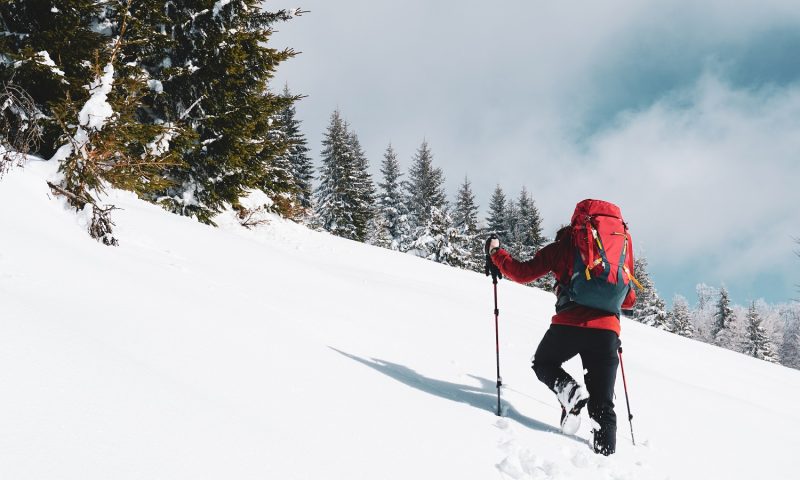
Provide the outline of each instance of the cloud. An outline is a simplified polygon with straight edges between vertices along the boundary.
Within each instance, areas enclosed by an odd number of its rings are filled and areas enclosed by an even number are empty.
[[[555,198],[566,189],[587,196],[612,199],[623,205],[627,219],[637,233],[638,244],[647,254],[654,268],[672,263],[690,264],[704,257],[706,266],[724,277],[753,276],[766,269],[791,272],[791,234],[800,227],[800,214],[797,181],[800,177],[800,135],[800,85],[752,90],[733,88],[712,73],[707,73],[689,88],[666,97],[644,111],[623,115],[616,125],[589,141],[585,151],[575,152],[567,144],[558,161],[560,171],[549,174],[549,178],[562,177],[541,187],[540,194],[546,198]],[[558,213],[565,219],[569,208]]]
[[[273,41],[304,52],[281,67],[277,80],[308,96],[297,108],[313,150],[317,151],[331,111],[338,106],[357,132],[377,174],[382,152],[391,140],[405,167],[424,136],[430,142],[436,162],[445,171],[451,196],[466,173],[483,208],[497,182],[513,197],[526,184],[543,213],[549,234],[566,219],[577,201],[592,196],[619,202],[635,231],[638,245],[648,256],[656,282],[663,271],[665,293],[680,291],[690,297],[696,283],[725,281],[734,292],[778,300],[790,296],[798,279],[790,238],[800,235],[799,196],[794,185],[799,178],[800,63],[793,61],[800,44],[800,5],[794,0],[741,0],[734,9],[727,0],[564,2],[511,1],[500,4],[474,0],[426,1],[307,0],[300,3],[311,13],[279,26]],[[751,285],[746,279],[760,278],[773,271],[767,285]],[[267,8],[294,7],[286,0],[270,0]]]

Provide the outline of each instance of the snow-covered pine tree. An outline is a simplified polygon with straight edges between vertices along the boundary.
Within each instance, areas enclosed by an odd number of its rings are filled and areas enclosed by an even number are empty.
[[[298,211],[292,216],[296,219],[306,219],[311,213],[313,202],[312,202],[314,170],[313,163],[308,153],[307,139],[300,129],[300,122],[296,117],[294,102],[302,98],[292,94],[286,84],[281,96],[291,101],[280,113],[280,120],[281,130],[288,145],[286,153],[277,157],[287,157],[295,190],[295,197],[294,202]]]
[[[714,316],[714,322],[711,329],[711,338],[716,345],[733,350],[737,349],[736,317],[730,302],[729,294],[725,286],[721,286],[719,293],[719,297],[716,304],[716,310]]]
[[[426,223],[421,229],[409,252],[417,256],[440,263],[460,268],[466,268],[471,253],[461,246],[466,243],[460,231],[455,227],[448,212],[432,205],[430,215]]]
[[[522,259],[526,259],[530,258],[544,246],[546,240],[543,235],[542,220],[539,212],[534,200],[524,185],[516,202],[518,219],[516,222],[516,231],[514,235],[518,246],[518,256]]]
[[[427,141],[424,140],[415,154],[409,172],[409,178],[404,184],[411,223],[415,230],[419,228],[425,228],[432,213],[431,207],[436,207],[440,212],[446,209],[447,203],[444,188],[444,176],[441,169],[433,166],[433,155]],[[419,238],[416,232],[414,237]]]
[[[402,175],[396,153],[390,143],[385,152],[381,166],[382,182],[378,184],[379,189],[376,198],[377,209],[375,227],[375,237],[370,241],[374,244],[394,250],[405,251],[413,240],[411,236],[411,227],[407,208],[403,196],[401,180]]]
[[[665,330],[669,330],[668,316],[665,310],[665,303],[659,296],[654,284],[649,274],[647,258],[642,255],[635,257],[634,266],[634,275],[643,287],[643,290],[637,288],[637,300],[634,306],[633,313],[633,318],[639,322]]]
[[[743,353],[768,362],[777,363],[777,358],[774,347],[766,331],[762,325],[762,317],[757,308],[755,302],[751,302],[746,316],[745,329],[741,347]]]
[[[475,197],[472,191],[470,182],[465,175],[464,181],[459,188],[452,217],[453,216],[454,227],[459,231],[463,238],[464,244],[459,246],[464,250],[469,252],[469,256],[465,260],[465,268],[474,271],[483,272],[484,264],[484,248],[478,225],[478,213],[479,209],[475,202]]]
[[[790,305],[783,306],[780,310],[780,317],[783,321],[783,329],[779,352],[779,356],[781,364],[793,368],[800,369],[800,304],[795,303]]]
[[[506,208],[507,206],[506,197],[499,183],[493,192],[489,205],[489,214],[486,219],[487,221],[487,233],[494,233],[504,242],[509,241],[509,233],[506,229],[507,223],[507,215]]]
[[[331,120],[323,139],[322,164],[319,173],[320,183],[315,192],[316,205],[315,214],[315,223],[321,228],[335,235],[351,239],[358,239],[359,232],[354,219],[358,207],[357,203],[356,180],[356,162],[351,149],[351,140],[345,123],[337,109],[331,116]]]
[[[105,52],[111,31],[105,33],[98,28],[92,28],[105,12],[104,6],[95,0],[64,0],[48,4],[26,0],[7,0],[0,3],[0,55],[3,59],[0,63],[0,81],[5,84],[13,84],[27,92],[33,99],[41,115],[40,121],[43,138],[37,148],[30,152],[44,158],[50,158],[62,143],[58,138],[64,133],[57,117],[60,111],[64,122],[75,123],[75,119],[66,118],[66,104],[70,98],[76,105],[83,104],[89,97],[89,92],[84,87],[90,83],[94,76],[94,52]]]
[[[670,326],[669,331],[688,338],[694,338],[695,332],[691,320],[690,310],[686,298],[680,295],[675,295],[673,299],[673,305],[669,315]]]
[[[691,320],[695,330],[695,338],[708,343],[714,343],[712,334],[716,304],[719,294],[719,289],[708,285],[704,283],[696,284],[696,290],[697,302],[696,307],[690,310]]]
[[[390,225],[385,217],[378,212],[373,217],[369,225],[366,243],[391,250],[393,246],[393,241],[389,229]]]
[[[363,242],[367,240],[369,226],[371,221],[374,216],[374,208],[375,188],[368,170],[369,166],[367,158],[362,148],[355,132],[348,129],[348,142],[353,164],[353,176],[351,177],[352,199],[351,204],[353,208],[352,220],[356,229],[356,239]]]
[[[115,207],[100,205],[99,196],[108,185],[146,196],[168,185],[163,173],[167,166],[182,164],[179,156],[160,147],[166,134],[180,134],[163,125],[141,121],[141,104],[148,91],[147,75],[141,72],[141,59],[129,53],[130,47],[151,41],[149,33],[133,13],[133,1],[96,2],[80,1],[59,3],[49,8],[36,2],[6,2],[0,5],[0,13],[7,29],[13,29],[0,40],[0,55],[15,61],[1,62],[0,76],[17,83],[29,93],[42,117],[44,140],[41,151],[32,152],[42,156],[52,155],[59,164],[63,180],[50,185],[53,192],[64,197],[78,210],[91,207],[89,235],[108,245],[117,244],[111,233],[112,222],[108,214]],[[60,146],[53,155],[53,145]]]
[[[515,201],[513,198],[509,198],[506,203],[505,212],[506,223],[505,228],[507,238],[502,238],[504,247],[514,257],[519,258],[520,243],[518,235],[519,233],[517,226],[519,223],[519,210]]]
[[[153,50],[145,44],[133,46],[151,54],[140,65],[149,75],[153,95],[147,98],[143,110],[152,122],[175,126],[184,126],[195,133],[196,141],[180,145],[166,138],[169,150],[178,150],[185,164],[170,168],[167,173],[173,184],[152,198],[171,210],[212,224],[212,217],[226,207],[240,208],[239,200],[253,190],[260,190],[273,196],[294,195],[290,182],[284,182],[284,166],[275,164],[276,157],[284,154],[288,144],[277,134],[280,113],[294,100],[271,92],[268,84],[280,63],[296,54],[291,49],[277,50],[269,46],[274,23],[291,19],[298,11],[265,11],[260,0],[180,0],[139,2],[142,16],[149,10],[164,13],[161,23],[153,26],[153,39],[168,39],[166,50]]]

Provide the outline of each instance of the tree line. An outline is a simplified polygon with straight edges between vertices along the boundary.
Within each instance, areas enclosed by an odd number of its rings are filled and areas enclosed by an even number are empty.
[[[664,302],[658,295],[657,290],[648,272],[646,258],[640,257],[635,260],[635,274],[645,289],[637,292],[638,296],[633,313],[633,319],[655,328],[745,354],[760,359],[800,370],[800,303],[792,302],[770,305],[763,301],[752,301],[746,306],[733,305],[726,287],[715,288],[702,283],[696,286],[696,302],[692,307],[686,298],[680,295],[674,296],[671,309],[667,309]]]
[[[477,204],[467,177],[460,186],[453,203],[448,202],[444,186],[445,177],[441,169],[434,166],[432,149],[426,140],[422,142],[413,157],[407,175],[401,172],[396,152],[391,144],[386,148],[381,165],[381,178],[375,187],[368,172],[368,162],[355,133],[337,109],[333,114],[324,136],[319,184],[315,192],[315,205],[308,222],[313,227],[347,238],[415,255],[455,267],[482,272],[484,259],[483,242],[488,234],[495,233],[503,240],[503,245],[517,258],[528,259],[550,240],[543,233],[541,216],[532,195],[524,187],[516,198],[508,198],[499,184],[492,193],[484,223],[479,218]],[[640,255],[635,260],[634,273],[642,285],[632,315],[633,319],[653,327],[743,353],[764,360],[800,369],[800,306],[793,304],[770,306],[762,302],[752,302],[747,309],[732,305],[726,289],[699,285],[697,306],[691,308],[685,298],[676,295],[671,310],[659,295],[649,272],[647,259]],[[531,284],[549,291],[553,288],[554,278],[549,276]]]

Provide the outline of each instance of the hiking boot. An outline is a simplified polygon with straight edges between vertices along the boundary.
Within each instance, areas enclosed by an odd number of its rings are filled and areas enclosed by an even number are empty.
[[[580,424],[580,412],[587,403],[589,398],[588,392],[580,385],[573,381],[568,383],[557,391],[557,397],[562,405],[561,428],[563,433],[571,435],[578,431]]]
[[[593,438],[592,445],[595,453],[607,456],[614,454],[616,445],[616,425],[600,425],[600,428],[593,430]]]
[[[580,426],[580,412],[587,403],[589,398],[581,398],[576,402],[574,406],[569,412],[562,405],[561,421],[560,423],[562,432],[568,435],[572,435],[576,433]]]

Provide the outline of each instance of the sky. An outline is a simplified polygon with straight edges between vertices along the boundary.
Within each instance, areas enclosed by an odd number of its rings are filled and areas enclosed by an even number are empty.
[[[800,232],[800,57],[800,3],[790,0],[738,0],[734,9],[728,1],[665,1],[611,0],[587,2],[440,0],[369,0],[271,0],[264,3],[268,9],[299,7],[309,12],[277,27],[270,46],[302,52],[279,68],[276,85],[287,83],[293,92],[307,96],[296,107],[317,165],[322,138],[332,112],[338,108],[360,138],[377,180],[383,153],[391,141],[405,171],[422,140],[427,140],[446,177],[446,188],[451,201],[466,176],[485,215],[491,193],[497,184],[512,198],[525,186],[534,197],[548,235],[569,219],[575,204],[585,198],[599,198],[619,204],[633,235],[637,254],[646,257],[659,295],[669,303],[677,293],[694,302],[696,284],[724,285],[738,304],[760,299],[776,304],[800,297],[800,259],[796,254]]]

